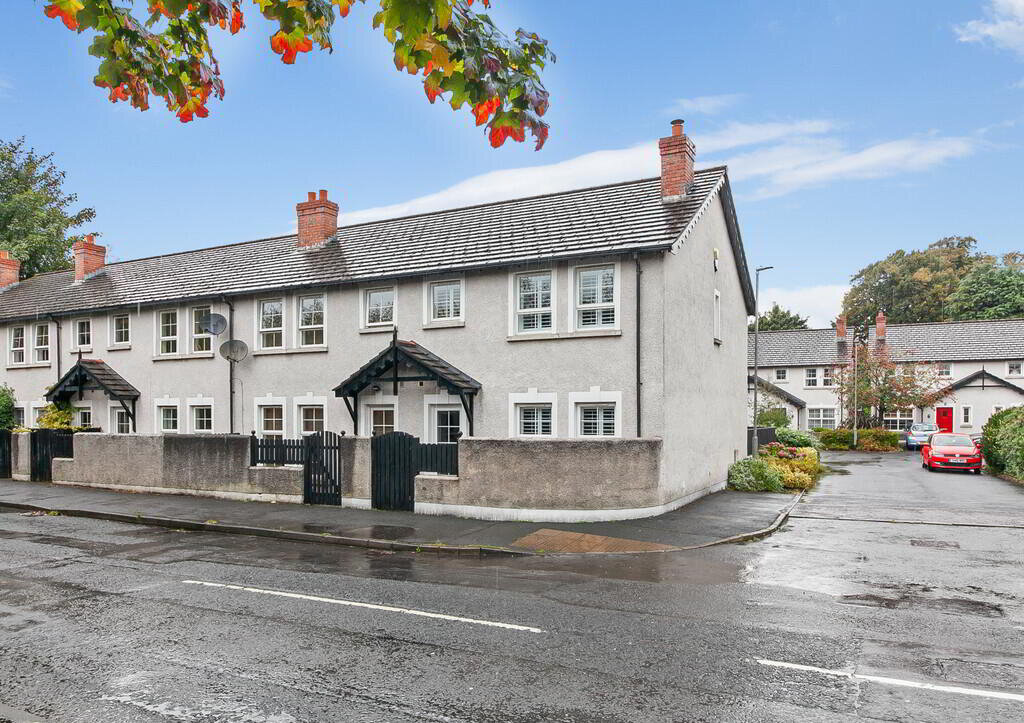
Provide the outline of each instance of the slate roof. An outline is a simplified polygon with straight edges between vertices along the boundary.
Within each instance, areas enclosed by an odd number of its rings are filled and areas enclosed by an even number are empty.
[[[1007,360],[1024,359],[1024,318],[1002,320],[922,323],[918,324],[889,324],[886,333],[886,343],[897,361],[931,362],[936,361]],[[843,363],[850,355],[850,343],[838,344],[834,328],[820,329],[761,332],[759,336],[759,366],[767,368],[786,366],[829,365]],[[748,336],[748,366],[753,367],[754,347],[753,333]],[[875,343],[875,327],[871,324],[868,341]]]
[[[120,307],[157,304],[284,289],[351,283],[548,260],[668,249],[700,217],[718,191],[726,204],[730,233],[748,306],[752,306],[752,292],[724,166],[697,171],[693,188],[680,203],[662,203],[659,177],[341,227],[323,247],[297,249],[295,235],[283,236],[111,264],[94,276],[76,285],[71,271],[42,274],[0,292],[0,321]]]
[[[58,383],[47,394],[47,400],[64,399],[77,392],[77,388],[73,391],[68,387],[73,386],[77,387],[84,380],[88,388],[97,388],[105,392],[109,398],[117,401],[138,399],[140,395],[139,391],[119,374],[103,361],[91,359],[80,359],[62,377]],[[85,378],[79,381],[79,376]]]
[[[420,345],[414,341],[393,339],[392,343],[360,368],[334,389],[336,396],[349,396],[357,394],[374,381],[388,382],[388,377],[384,375],[392,370],[396,346],[400,361],[408,361],[418,366],[429,375],[434,376],[439,383],[454,394],[474,394],[481,389],[481,384],[471,377]]]

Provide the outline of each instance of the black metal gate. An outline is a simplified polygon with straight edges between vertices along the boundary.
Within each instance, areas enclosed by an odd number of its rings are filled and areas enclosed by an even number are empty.
[[[73,442],[74,432],[69,430],[51,429],[33,429],[30,434],[31,466],[30,464],[31,481],[52,482],[52,459],[57,458],[73,458]]]
[[[304,493],[303,499],[306,504],[342,505],[343,464],[341,457],[340,435],[330,431],[308,435],[303,441]]]
[[[421,472],[431,472],[454,475],[458,475],[458,444],[422,444],[418,438],[403,432],[393,432],[375,436],[371,439],[371,482],[372,506],[377,509],[413,511],[415,498],[415,476]]]
[[[0,479],[9,478],[12,476],[12,433],[8,430],[0,430]]]

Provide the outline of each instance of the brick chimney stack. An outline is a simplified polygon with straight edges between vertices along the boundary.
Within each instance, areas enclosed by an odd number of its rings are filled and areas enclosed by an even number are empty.
[[[884,341],[886,337],[887,323],[886,316],[883,311],[880,310],[877,315],[875,320],[876,334],[876,340],[880,341]]]
[[[16,284],[20,278],[20,270],[21,262],[17,259],[12,257],[10,253],[5,250],[0,250],[0,290]]]
[[[672,135],[659,139],[659,147],[661,158],[661,178],[662,200],[667,203],[680,200],[685,196],[688,187],[694,179],[695,146],[684,132],[684,120],[678,119],[672,121]]]
[[[847,319],[845,314],[842,314],[837,317],[836,324],[836,336],[838,341],[845,341],[847,336]]]
[[[93,235],[89,234],[82,240],[76,241],[72,246],[75,270],[75,282],[81,282],[104,268],[105,264],[106,247],[96,244]]]
[[[298,230],[297,243],[300,248],[320,245],[336,232],[338,224],[338,218],[339,208],[338,204],[328,200],[328,192],[320,189],[318,198],[314,192],[308,192],[308,200],[297,204],[296,208],[298,223]]]

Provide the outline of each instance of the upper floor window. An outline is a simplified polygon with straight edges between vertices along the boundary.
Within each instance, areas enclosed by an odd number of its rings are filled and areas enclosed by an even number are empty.
[[[25,327],[20,326],[18,327],[12,327],[10,331],[10,342],[11,364],[22,364],[26,362],[25,349]]]
[[[1024,361],[1009,361],[1008,364],[1008,376],[1021,376],[1024,372]]]
[[[834,372],[833,368],[829,367],[822,368],[822,387],[830,387],[834,386]]]
[[[129,344],[131,342],[130,325],[130,316],[126,314],[121,315],[117,315],[113,317],[113,336],[112,343],[115,345]]]
[[[283,320],[283,300],[279,299],[264,300],[259,303],[259,317],[260,347],[264,349],[280,348],[284,347]]]
[[[75,344],[76,348],[91,347],[92,343],[91,330],[91,319],[80,319],[75,322]]]
[[[788,380],[788,369],[775,369],[775,382],[784,382]]]
[[[324,344],[324,295],[314,295],[301,298],[299,304],[299,330],[301,346],[316,346]]]
[[[721,342],[723,333],[722,326],[722,312],[721,295],[719,291],[715,288],[713,300],[713,337],[716,342]]]
[[[576,272],[576,327],[582,329],[608,327],[614,327],[616,322],[615,267],[611,266],[580,268]]]
[[[192,323],[192,352],[208,352],[212,350],[212,337],[206,330],[204,326],[211,311],[211,306],[194,307],[191,311]]]
[[[376,326],[391,326],[394,321],[395,291],[394,287],[370,289],[365,291],[365,325],[369,327]]]
[[[534,332],[551,330],[553,326],[552,290],[553,288],[552,273],[549,271],[533,273],[521,274],[516,277],[516,321],[515,328],[517,332]]]
[[[178,314],[176,310],[166,310],[159,313],[159,353],[163,355],[177,354],[178,350]]]
[[[435,322],[462,319],[462,283],[458,280],[432,282],[429,287],[430,321]]]
[[[937,362],[936,365],[936,372],[939,377],[947,378],[952,377],[952,362]]]
[[[553,417],[551,404],[522,404],[517,406],[517,427],[519,436],[553,436]]]
[[[807,368],[805,371],[805,386],[810,387],[818,387],[818,377],[817,372],[819,371],[815,368]]]
[[[40,363],[48,362],[50,357],[49,346],[49,324],[40,324],[35,326],[35,341],[34,345],[35,357],[34,355],[35,362]]]

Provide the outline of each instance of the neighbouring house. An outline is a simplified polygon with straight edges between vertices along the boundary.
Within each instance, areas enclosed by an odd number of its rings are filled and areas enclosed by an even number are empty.
[[[1024,319],[906,324],[888,324],[884,313],[879,311],[875,323],[868,328],[867,345],[887,345],[891,360],[905,364],[930,365],[941,382],[934,403],[918,408],[891,410],[884,414],[884,426],[891,430],[905,430],[914,422],[936,423],[942,430],[977,433],[993,413],[1007,407],[1024,404]],[[835,387],[837,368],[851,363],[853,338],[844,318],[838,318],[835,328],[760,332],[758,343],[758,375],[761,380],[760,394],[780,397],[792,408],[803,409],[797,418],[801,429],[837,427],[846,417]],[[748,394],[752,397],[754,362],[754,339],[751,333],[748,344]],[[773,389],[785,391],[785,395],[777,395]]]
[[[88,238],[74,246],[75,269],[18,280],[17,262],[0,251],[0,330],[6,360],[0,379],[15,388],[20,417],[30,426],[49,399],[71,400],[79,424],[121,434],[235,434],[295,438],[326,429],[362,437],[403,430],[433,444],[483,438],[506,442],[505,477],[487,482],[502,495],[458,501],[466,515],[485,507],[588,509],[615,508],[619,517],[657,514],[724,486],[728,466],[745,450],[745,330],[754,299],[726,168],[694,169],[695,148],[677,120],[660,145],[662,171],[659,177],[339,227],[338,206],[323,190],[297,205],[297,234],[107,264],[104,248]],[[614,466],[605,471],[591,458],[634,448],[638,439],[648,444],[650,479],[625,478]],[[560,451],[568,462],[552,469],[523,466],[537,442]],[[232,364],[218,353],[229,339],[245,342],[246,357]],[[577,487],[560,488],[575,467],[590,470]],[[224,317],[226,329],[211,328],[210,313]]]

